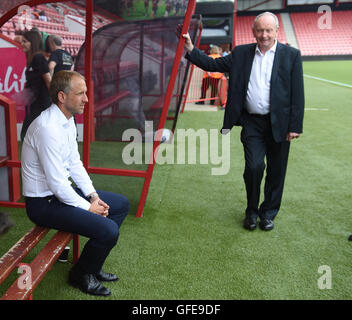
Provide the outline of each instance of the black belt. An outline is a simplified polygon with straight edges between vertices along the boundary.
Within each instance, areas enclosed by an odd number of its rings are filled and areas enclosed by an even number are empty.
[[[247,112],[248,115],[252,117],[264,119],[266,119],[270,117],[270,113],[266,114],[259,114],[249,113]]]
[[[54,196],[55,195],[48,195],[50,196],[40,197],[30,197],[26,196],[25,198],[30,200],[33,199],[39,199],[48,200],[48,201],[52,199]]]

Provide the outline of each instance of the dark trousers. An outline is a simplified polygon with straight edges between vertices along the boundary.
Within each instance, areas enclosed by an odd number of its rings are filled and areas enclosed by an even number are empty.
[[[262,116],[250,115],[246,112],[241,119],[243,127],[241,133],[241,142],[243,143],[245,159],[245,168],[243,176],[246,188],[247,200],[246,217],[259,217],[273,220],[278,213],[281,203],[288,159],[290,143],[286,141],[276,143],[273,138],[270,115]],[[266,159],[266,173],[264,189],[264,200],[259,207],[261,184],[265,168],[265,157]]]
[[[99,197],[110,206],[109,214],[106,218],[83,209],[67,205],[59,201],[55,196],[42,198],[34,198],[26,197],[26,204],[27,214],[31,221],[40,226],[59,230],[81,235],[89,239],[85,246],[75,267],[85,273],[97,274],[101,269],[105,261],[111,250],[116,244],[118,240],[121,226],[129,210],[129,201],[124,196],[110,192],[97,190]],[[84,197],[79,189],[75,189],[77,193]]]
[[[210,85],[211,87],[211,98],[213,98],[217,97],[218,93],[218,84],[220,79],[216,78],[208,77],[207,78],[203,78],[202,82],[201,93],[201,99],[205,99],[206,97],[206,93]]]

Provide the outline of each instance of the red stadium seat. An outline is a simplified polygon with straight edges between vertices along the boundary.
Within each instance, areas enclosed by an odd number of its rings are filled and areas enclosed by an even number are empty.
[[[325,29],[319,28],[318,23],[320,16],[316,12],[302,13],[290,13],[292,23],[294,28],[298,44],[302,54],[306,56],[313,55],[348,55],[352,54],[352,27],[351,23],[352,17],[352,11],[332,11],[332,22],[331,29]]]

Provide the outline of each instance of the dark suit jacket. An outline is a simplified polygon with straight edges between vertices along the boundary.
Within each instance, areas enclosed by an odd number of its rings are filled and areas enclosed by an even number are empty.
[[[274,59],[271,79],[270,98],[270,115],[271,119],[273,136],[276,142],[280,142],[285,140],[288,132],[302,133],[304,109],[304,95],[303,80],[302,61],[300,51],[294,48],[278,43]],[[241,125],[241,117],[245,109],[246,95],[255,52],[256,44],[252,44],[236,46],[231,53],[227,56],[215,59],[210,58],[204,53],[196,48],[191,52],[186,54],[186,58],[199,67],[207,71],[212,71],[225,72],[229,73],[229,82],[227,100],[223,125],[222,129],[222,133],[226,133],[226,129],[229,130],[235,125]]]

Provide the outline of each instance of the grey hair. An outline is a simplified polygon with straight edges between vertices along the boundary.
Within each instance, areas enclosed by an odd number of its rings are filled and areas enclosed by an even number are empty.
[[[50,40],[52,40],[56,46],[62,46],[62,38],[60,36],[56,35],[51,35],[49,36]]]
[[[257,22],[259,18],[265,15],[270,15],[274,18],[275,22],[275,25],[278,30],[279,26],[279,21],[276,15],[271,12],[267,11],[265,12],[264,12],[256,16],[256,17],[253,24],[253,29],[255,29],[256,25]]]

